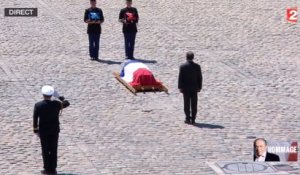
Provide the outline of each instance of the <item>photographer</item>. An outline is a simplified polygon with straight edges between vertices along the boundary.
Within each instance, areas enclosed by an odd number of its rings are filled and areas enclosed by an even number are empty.
[[[60,111],[64,108],[68,107],[71,104],[66,100],[65,100],[63,96],[59,96],[57,92],[55,91],[53,87],[47,85],[42,87],[43,100],[35,104],[34,108],[33,119],[33,132],[39,136],[40,138],[42,150],[42,154],[44,166],[44,170],[41,171],[42,174],[57,174],[56,170],[57,164],[57,155],[58,139],[60,130],[59,125],[59,119]],[[60,100],[51,100],[52,95]]]

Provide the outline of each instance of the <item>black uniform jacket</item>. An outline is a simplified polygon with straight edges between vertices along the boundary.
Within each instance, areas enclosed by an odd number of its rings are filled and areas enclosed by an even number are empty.
[[[48,134],[57,133],[60,131],[59,124],[59,119],[60,109],[65,108],[71,104],[69,102],[65,100],[62,102],[55,100],[44,100],[35,104],[34,108],[33,119],[33,127],[35,128],[39,127],[39,132],[42,134]]]

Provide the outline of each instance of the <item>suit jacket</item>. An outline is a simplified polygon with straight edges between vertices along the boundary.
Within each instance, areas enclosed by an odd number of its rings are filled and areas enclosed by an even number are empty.
[[[181,65],[180,67],[178,81],[178,89],[182,89],[185,92],[197,91],[202,89],[202,82],[203,78],[202,77],[201,68],[199,64],[195,63],[192,61],[187,61],[187,62]]]
[[[280,159],[278,155],[271,153],[267,152],[266,156],[265,161],[280,161]],[[254,160],[255,162],[256,157],[254,154]]]
[[[39,126],[39,132],[45,134],[52,134],[57,133],[60,131],[59,124],[59,114],[61,109],[66,107],[70,105],[68,101],[66,101],[66,100],[62,102],[55,100],[44,100],[35,104],[34,108],[33,119],[33,127],[36,128]]]

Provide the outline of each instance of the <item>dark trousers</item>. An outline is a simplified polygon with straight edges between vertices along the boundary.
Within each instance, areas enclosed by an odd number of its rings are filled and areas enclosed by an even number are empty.
[[[58,141],[59,133],[49,134],[44,134],[40,133],[40,137],[42,150],[42,154],[44,166],[44,170],[45,170],[48,172],[53,172],[56,170],[57,164],[57,155]]]
[[[88,34],[89,40],[89,49],[90,57],[93,58],[98,59],[99,57],[99,52],[100,38],[100,34],[94,33],[90,33]]]
[[[136,33],[124,33],[125,45],[125,53],[126,57],[130,59],[135,58],[133,57],[134,53],[134,49],[135,43]]]
[[[192,91],[188,92],[183,92],[184,102],[184,111],[186,116],[186,120],[189,121],[195,121],[197,112],[197,107],[198,95],[197,91]]]

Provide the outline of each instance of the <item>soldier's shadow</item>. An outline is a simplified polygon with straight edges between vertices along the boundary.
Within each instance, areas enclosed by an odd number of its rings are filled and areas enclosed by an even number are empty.
[[[121,64],[124,62],[117,61],[113,61],[108,59],[108,60],[99,59],[98,61],[97,59],[97,62],[110,65],[117,64]],[[134,59],[137,61],[147,64],[154,64],[158,62],[156,60],[152,60],[138,59]]]
[[[56,175],[78,175],[80,174],[67,173],[59,173]]]
[[[101,59],[97,60],[97,62],[106,64],[110,65],[117,64],[122,64],[122,62],[118,61],[106,60]]]
[[[154,64],[158,62],[155,60],[148,60],[136,58],[135,60],[140,62],[148,64],[146,63],[150,64]]]
[[[204,123],[195,123],[193,126],[200,128],[216,129],[223,129],[226,127],[219,125],[210,124]]]

